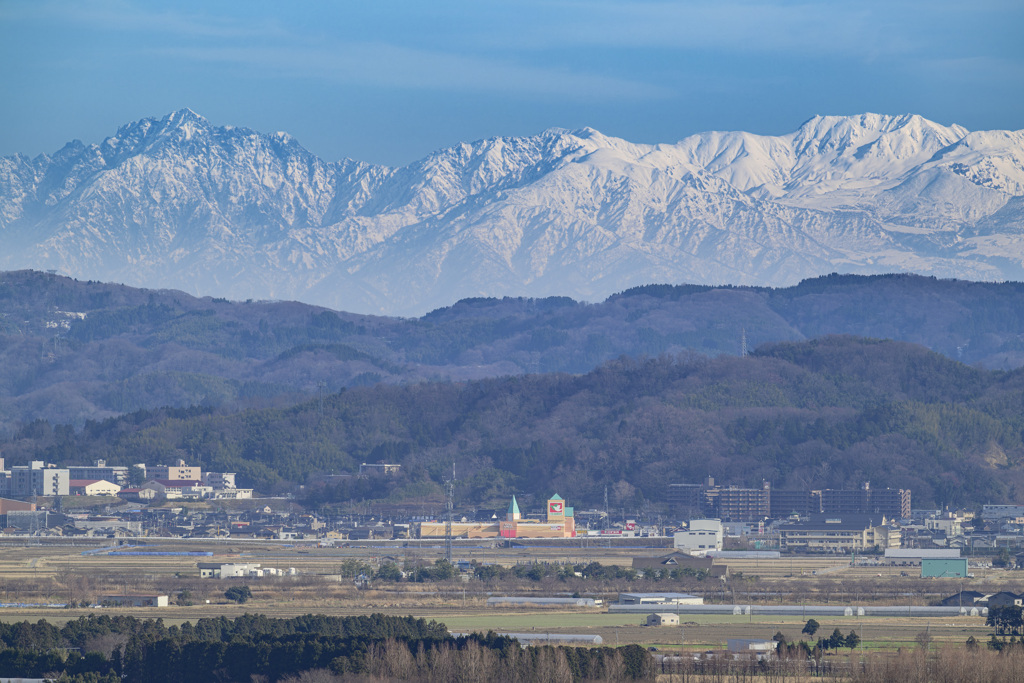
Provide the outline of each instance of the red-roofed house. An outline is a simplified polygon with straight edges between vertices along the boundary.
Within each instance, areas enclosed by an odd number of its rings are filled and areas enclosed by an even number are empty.
[[[156,496],[156,492],[154,489],[144,488],[124,488],[119,492],[118,496],[123,499],[144,502],[152,500]]]

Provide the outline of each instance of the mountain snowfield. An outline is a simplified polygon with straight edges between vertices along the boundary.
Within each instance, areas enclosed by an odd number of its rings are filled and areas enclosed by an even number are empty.
[[[187,108],[164,117],[130,123],[99,145],[71,142],[55,154],[0,158],[0,269],[54,269],[71,276],[240,299],[294,299],[355,312],[413,315],[471,296],[565,296],[592,301],[632,286],[655,282],[785,286],[827,272],[876,273],[901,271],[978,280],[1024,279],[1024,131],[969,131],[911,115],[817,116],[786,136],[763,136],[740,132],[704,132],[674,144],[640,145],[587,129],[463,143],[397,169],[358,161],[322,161],[285,133],[263,134],[245,128],[217,127]]]

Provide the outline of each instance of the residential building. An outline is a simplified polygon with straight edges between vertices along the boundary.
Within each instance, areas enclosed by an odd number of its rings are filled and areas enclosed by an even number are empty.
[[[668,488],[668,503],[671,511],[686,518],[698,516],[704,513],[704,487],[699,484],[670,484]]]
[[[884,516],[846,515],[841,517],[825,515],[812,515],[808,521],[791,522],[778,525],[781,549],[786,551],[846,553],[876,548],[883,549],[900,547],[900,533],[898,528],[889,525]]]
[[[1009,519],[1024,516],[1024,505],[983,505],[981,516],[983,520],[998,520]]]
[[[934,517],[929,518],[924,520],[924,525],[926,529],[932,532],[942,532],[948,537],[960,536],[963,534],[962,527],[963,520],[954,513],[946,512]]]
[[[733,522],[758,521],[770,517],[770,486],[769,482],[764,482],[761,488],[741,488],[732,486],[721,488],[716,488],[713,492],[709,491],[713,508],[716,512],[716,516],[721,520]]]
[[[68,466],[70,480],[104,480],[123,488],[129,486],[129,468],[125,466],[108,466],[105,460],[95,460],[95,466]]]
[[[728,566],[723,564],[715,564],[713,559],[706,557],[698,557],[684,552],[674,552],[660,557],[633,557],[632,562],[632,568],[642,570],[645,574],[652,571],[665,571],[670,572],[676,569],[689,569],[695,571],[707,571],[711,577],[728,576]]]
[[[909,489],[871,489],[870,482],[866,482],[858,489],[826,489],[821,491],[821,513],[834,516],[856,514],[883,515],[891,519],[909,519],[911,515],[911,494]]]
[[[824,513],[835,516],[854,514],[884,515],[890,519],[908,519],[911,514],[911,493],[909,489],[872,489],[867,482],[858,489],[794,490],[773,490],[767,481],[759,489],[716,485],[713,478],[709,477],[701,484],[678,483],[668,485],[668,503],[675,514],[691,514],[696,512],[709,517],[716,517],[725,522],[756,522],[768,519],[784,519],[794,515],[805,516]]]
[[[822,492],[817,490],[788,490],[772,489],[770,493],[770,517],[774,519],[784,519],[793,515],[805,516],[822,513],[821,498]]]
[[[61,469],[45,464],[41,461],[33,461],[27,466],[15,466],[11,468],[11,474],[10,495],[17,497],[42,496],[64,496],[69,495],[69,473],[67,469]]]
[[[942,599],[938,604],[942,606],[971,607],[975,606],[976,601],[985,597],[983,593],[971,590],[965,590]]]
[[[209,486],[215,490],[232,489],[236,489],[236,473],[232,472],[205,472],[202,476],[202,480],[205,485]]]
[[[184,460],[179,460],[177,464],[173,466],[159,465],[147,467],[146,474],[147,480],[179,480],[197,481],[201,482],[203,480],[201,467],[197,466],[187,466]]]

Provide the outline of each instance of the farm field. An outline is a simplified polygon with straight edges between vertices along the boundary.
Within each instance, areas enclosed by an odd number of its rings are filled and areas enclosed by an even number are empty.
[[[443,548],[429,543],[402,547],[402,541],[322,549],[308,544],[242,540],[146,540],[143,548],[116,547],[111,539],[58,539],[27,543],[22,539],[0,539],[0,603],[60,603],[86,595],[156,592],[173,596],[180,590],[189,590],[195,604],[162,608],[64,608],[28,607],[0,609],[0,621],[45,620],[57,622],[91,613],[122,613],[144,618],[161,618],[168,624],[256,612],[280,618],[315,613],[341,616],[379,612],[398,616],[412,615],[445,623],[451,631],[546,632],[600,635],[607,645],[634,643],[661,648],[679,648],[681,639],[688,650],[720,649],[729,637],[768,638],[781,631],[790,640],[800,640],[804,619],[794,616],[682,615],[682,627],[640,627],[644,614],[607,613],[604,609],[535,608],[487,608],[487,596],[522,593],[555,594],[566,587],[558,583],[485,584],[480,582],[435,584],[421,583],[375,584],[371,590],[360,590],[340,574],[344,561],[413,563],[418,561],[431,564],[442,556]],[[733,578],[730,598],[741,602],[774,601],[775,587],[810,586],[819,591],[808,602],[824,597],[834,604],[898,599],[900,603],[925,604],[930,597],[912,594],[922,586],[938,594],[959,590],[960,581],[922,582],[912,568],[851,566],[847,557],[786,557],[778,559],[729,561]],[[963,643],[971,636],[983,641],[989,634],[982,617],[941,618],[818,617],[825,638],[836,628],[860,634],[863,648],[891,650],[913,646],[925,631],[934,643]],[[661,555],[665,549],[595,548],[493,548],[456,546],[455,558],[507,565],[539,561],[628,565],[634,555]],[[260,563],[263,567],[296,568],[297,577],[221,581],[199,579],[196,563],[201,561]],[[985,576],[970,580],[963,586],[1002,585],[1020,591],[1020,573],[989,569]],[[252,587],[253,601],[239,606],[224,599],[223,590],[242,581]],[[637,590],[635,586],[597,584],[586,594],[613,600],[619,590]],[[109,550],[128,552],[209,552],[213,555],[108,555]],[[722,583],[709,579],[706,586],[722,595]],[[649,590],[680,590],[670,582]]]
[[[161,618],[168,625],[221,616],[236,616],[246,613],[259,613],[274,617],[291,617],[309,613],[343,616],[378,612],[399,616],[411,615],[441,622],[454,632],[485,631],[508,632],[575,633],[601,636],[606,645],[635,643],[661,649],[679,649],[681,637],[686,649],[698,651],[723,648],[728,638],[770,638],[779,631],[789,640],[806,639],[801,633],[805,620],[798,617],[752,617],[725,615],[684,615],[682,627],[648,627],[640,625],[644,614],[610,614],[598,611],[489,610],[483,605],[424,604],[396,606],[387,602],[368,604],[359,600],[313,600],[291,601],[264,600],[258,596],[246,605],[223,604],[197,605],[191,607],[75,609],[6,609],[0,612],[0,620],[7,622],[45,619],[57,624],[91,613],[127,614],[141,618]],[[963,644],[971,636],[982,642],[990,632],[981,616],[929,620],[918,618],[821,617],[819,636],[827,637],[835,627],[845,634],[855,630],[862,639],[861,649],[891,651],[901,648],[915,647],[920,634],[927,632],[934,644]]]

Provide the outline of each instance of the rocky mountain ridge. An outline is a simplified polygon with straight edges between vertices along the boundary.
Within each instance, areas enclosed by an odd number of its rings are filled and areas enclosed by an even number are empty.
[[[491,139],[457,145],[398,169],[355,161],[322,161],[286,134],[215,126],[187,108],[162,118],[132,122],[98,145],[71,143],[53,155],[0,158],[0,269],[53,269],[72,276],[241,299],[293,299],[355,312],[415,315],[472,296],[564,296],[594,301],[626,288],[654,282],[788,286],[804,278],[836,271],[856,273],[910,272],[978,280],[1016,280],[1024,276],[1024,131],[969,131],[911,115],[816,116],[787,136],[763,136],[740,132],[699,134],[673,144],[641,145],[592,131],[550,129],[536,136]]]

